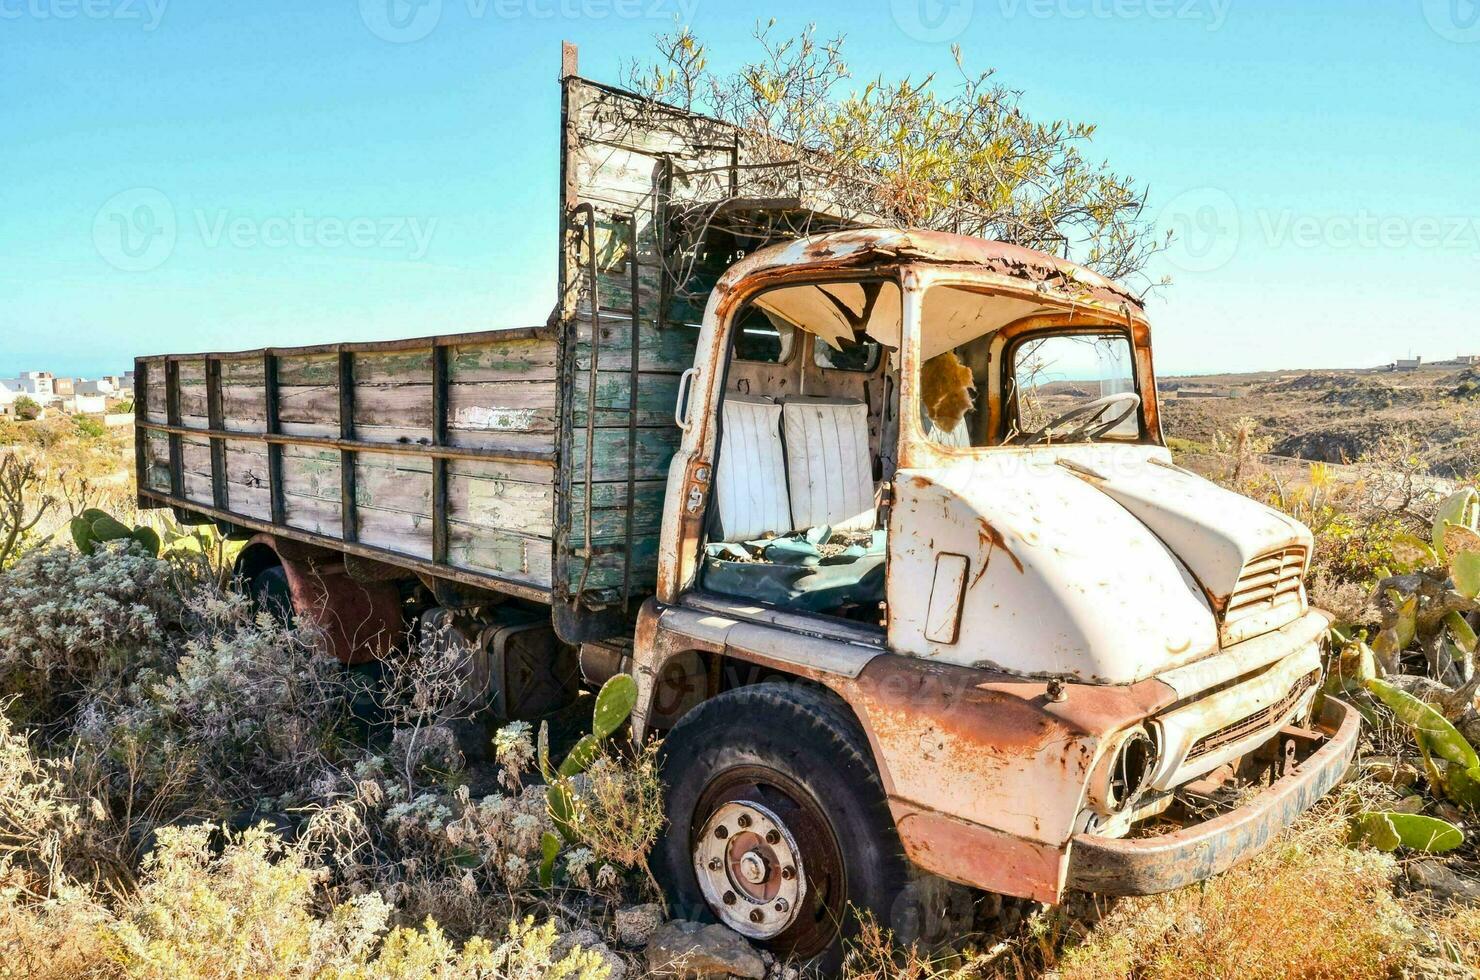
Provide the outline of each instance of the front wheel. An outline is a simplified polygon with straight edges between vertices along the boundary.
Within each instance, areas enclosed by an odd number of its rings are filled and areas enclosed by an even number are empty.
[[[662,764],[669,823],[656,852],[655,869],[682,916],[715,919],[779,956],[808,961],[823,973],[834,973],[842,962],[844,940],[857,931],[853,909],[869,910],[885,926],[892,925],[910,882],[909,871],[864,734],[846,707],[829,695],[781,684],[770,683],[731,691],[707,701],[686,715],[665,740]]]

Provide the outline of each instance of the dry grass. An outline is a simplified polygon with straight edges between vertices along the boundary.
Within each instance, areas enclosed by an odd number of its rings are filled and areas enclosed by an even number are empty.
[[[1427,927],[1432,929],[1444,951],[1452,961],[1466,964],[1480,970],[1480,907],[1420,907],[1415,913]]]
[[[1066,909],[1043,910],[1021,930],[983,951],[936,955],[895,947],[888,932],[867,918],[846,959],[846,980],[980,980],[1046,978],[1057,980],[1368,980],[1398,976],[1427,976],[1435,969],[1480,968],[1480,909],[1441,906],[1394,892],[1402,868],[1393,856],[1350,846],[1347,839],[1348,816],[1392,793],[1382,786],[1358,784],[1326,802],[1262,854],[1201,885],[1167,895],[1123,900],[1072,913]]]
[[[1188,980],[1221,977],[1261,980],[1336,978],[1386,978],[1412,954],[1412,924],[1408,914],[1391,890],[1396,867],[1391,857],[1346,846],[1345,816],[1333,807],[1254,860],[1201,886],[1164,896],[1127,901],[1119,905],[1057,964],[1052,974],[1064,980],[1139,978],[1146,980]]]

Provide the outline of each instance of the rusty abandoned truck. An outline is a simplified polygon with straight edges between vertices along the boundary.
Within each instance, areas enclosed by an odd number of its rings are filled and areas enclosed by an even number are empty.
[[[371,659],[430,616],[453,624],[478,647],[474,677],[500,718],[535,717],[622,671],[637,680],[636,736],[663,735],[668,824],[653,862],[680,913],[716,919],[771,950],[834,965],[855,905],[906,929],[948,885],[1053,904],[1072,892],[1150,894],[1205,879],[1257,850],[1340,779],[1356,747],[1356,713],[1319,694],[1328,617],[1309,607],[1303,584],[1313,538],[1299,523],[1176,467],[1161,437],[1149,326],[1138,298],[1097,274],[1045,253],[943,232],[881,229],[873,212],[829,188],[804,160],[778,160],[730,126],[579,78],[567,48],[563,88],[559,297],[548,325],[414,340],[138,358],[139,502],[247,539],[238,572],[260,595],[283,589],[346,663]]]

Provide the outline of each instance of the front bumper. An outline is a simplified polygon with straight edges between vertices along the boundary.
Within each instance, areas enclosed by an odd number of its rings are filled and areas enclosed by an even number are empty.
[[[1136,839],[1118,839],[1087,835],[1075,836],[1070,849],[1066,888],[1105,895],[1142,895],[1166,892],[1206,879],[1257,853],[1339,782],[1346,773],[1356,749],[1360,725],[1358,712],[1337,700],[1326,699],[1318,730],[1325,740],[1291,772],[1236,810],[1166,835]]]

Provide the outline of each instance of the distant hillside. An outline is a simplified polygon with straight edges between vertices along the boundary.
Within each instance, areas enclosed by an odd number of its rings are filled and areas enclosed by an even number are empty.
[[[1383,371],[1301,371],[1163,379],[1160,385],[1165,433],[1169,438],[1210,445],[1219,430],[1228,431],[1235,420],[1248,415],[1259,423],[1261,435],[1272,439],[1275,454],[1336,463],[1356,461],[1385,435],[1408,431],[1417,437],[1425,467],[1434,475],[1463,478],[1480,471],[1480,369],[1472,367],[1405,372]]]

